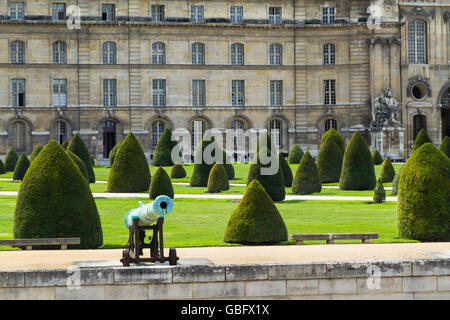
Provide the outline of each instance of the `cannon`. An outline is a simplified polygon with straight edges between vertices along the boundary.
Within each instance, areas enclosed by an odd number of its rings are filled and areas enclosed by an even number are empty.
[[[139,207],[131,210],[125,215],[125,225],[129,231],[129,238],[121,260],[123,266],[129,266],[131,262],[135,263],[146,262],[162,262],[169,261],[169,265],[176,265],[178,259],[175,248],[170,248],[168,257],[164,257],[163,230],[164,217],[172,211],[173,207],[173,202],[171,198],[162,194],[156,198],[153,202],[146,204],[139,202]],[[149,242],[145,243],[145,230],[153,230],[153,234],[149,236]],[[145,248],[150,248],[150,258],[141,257]]]

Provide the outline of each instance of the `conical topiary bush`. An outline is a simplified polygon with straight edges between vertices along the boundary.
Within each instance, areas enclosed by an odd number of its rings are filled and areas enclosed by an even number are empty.
[[[222,164],[216,163],[211,170],[209,176],[208,180],[207,189],[209,193],[220,193],[218,192],[229,190],[230,185],[229,187],[228,175],[225,168]]]
[[[21,185],[17,200],[14,218],[14,238],[60,238],[79,237],[82,244],[70,247],[91,249],[100,247],[103,242],[102,228],[97,208],[88,183],[82,176],[75,164],[67,155],[58,143],[50,141],[30,165]]]
[[[11,147],[8,151],[6,155],[4,164],[6,172],[14,172],[15,167],[19,157],[16,151]]]
[[[205,148],[210,144],[215,142],[214,137],[204,137],[200,142],[197,147],[195,151],[195,161],[199,161],[202,163],[195,163],[194,166],[192,175],[190,181],[190,187],[207,187],[208,180],[210,172],[214,164],[208,164],[205,162],[204,155]]]
[[[376,148],[372,153],[372,160],[374,165],[379,165],[383,163],[383,160],[378,150]]]
[[[17,162],[14,172],[13,176],[13,180],[17,180],[19,181],[23,180],[23,179],[28,168],[29,168],[30,162],[27,156],[23,153]]]
[[[374,191],[373,202],[378,203],[382,203],[386,198],[386,193],[383,186],[381,179],[378,179]]]
[[[233,166],[232,163],[227,163],[228,156],[227,155],[226,151],[222,149],[223,157],[223,161],[222,163],[227,173],[228,179],[231,180],[235,178],[235,171]]]
[[[391,182],[392,182],[395,176],[395,170],[391,162],[389,157],[387,157],[384,161],[382,165],[379,177],[380,180],[381,178],[382,183]]]
[[[366,142],[359,132],[355,132],[355,133],[348,144],[344,155],[343,162],[339,184],[341,190],[373,190],[376,184],[376,180],[374,166],[370,152]]]
[[[279,166],[282,171],[283,177],[285,184],[286,187],[290,187],[292,186],[293,176],[291,169],[289,165],[286,161],[281,153],[278,155],[279,161]]]
[[[419,148],[421,146],[426,143],[432,143],[432,141],[428,135],[425,129],[421,129],[415,139],[411,152],[413,152]]]
[[[287,240],[287,229],[282,217],[277,208],[261,184],[257,180],[253,180],[248,186],[238,206],[228,219],[225,229],[224,236],[224,241],[228,243],[237,243],[250,245],[265,244],[272,244]]]
[[[317,161],[316,165],[319,173],[320,181],[323,183],[338,182],[340,177],[342,166],[342,160],[343,155],[341,152],[334,139],[326,139],[321,145],[318,152]]]
[[[76,135],[74,135],[66,149],[67,150],[72,152],[76,155],[82,160],[85,165],[88,172],[89,178],[89,182],[91,183],[95,183],[95,176],[94,172],[91,158],[88,150],[85,144],[81,138],[77,133]]]
[[[2,174],[6,173],[6,171],[3,163],[1,159],[0,160],[0,174]]]
[[[443,152],[449,159],[450,157],[450,140],[449,136],[446,136],[441,143],[439,150]]]
[[[321,192],[322,186],[320,180],[319,172],[316,165],[314,160],[308,151],[304,155],[298,167],[293,181],[292,188],[292,193],[302,195],[307,194],[311,194],[315,192]]]
[[[394,180],[393,178],[392,186],[391,195],[396,196],[398,193],[398,188],[400,176],[403,166],[404,165],[402,165],[395,175]]]
[[[342,154],[343,155],[345,151],[346,145],[345,146],[345,141],[341,134],[336,130],[332,128],[331,128],[325,132],[321,139],[321,144],[322,144],[330,137],[331,137],[339,148]]]
[[[174,179],[182,178],[186,177],[187,174],[183,166],[179,163],[175,163],[172,168],[171,171],[171,178]]]
[[[40,144],[39,144],[35,146],[31,154],[29,159],[30,163],[34,160],[43,148],[44,147]]]
[[[172,149],[177,145],[177,141],[172,141],[172,135],[171,131],[166,127],[158,140],[154,153],[152,161],[154,166],[172,166],[173,162],[171,157]]]
[[[120,193],[148,191],[149,189],[151,178],[150,172],[147,160],[140,144],[132,132],[130,132],[121,143],[115,157],[114,163],[110,171],[108,181],[108,192],[115,192]]]
[[[112,166],[114,162],[115,157],[117,153],[118,147],[119,149],[119,144],[116,144],[111,150],[109,154],[109,158],[110,166]]]
[[[149,192],[149,196],[152,200],[161,195],[165,195],[171,198],[174,198],[174,190],[169,176],[165,170],[161,167],[159,167],[153,176],[151,182]]]
[[[79,169],[83,177],[88,181],[89,181],[89,179],[88,172],[84,163],[79,157],[72,152],[70,151],[66,151],[68,155],[75,163]]]
[[[295,144],[291,149],[288,156],[288,163],[291,164],[296,164],[300,163],[302,156],[303,158],[304,153],[302,149],[301,149],[299,145]]]
[[[421,241],[450,241],[450,159],[441,152],[430,143],[426,143],[414,151],[403,167],[401,172],[399,184],[397,208],[397,227],[401,238],[413,239]]]
[[[66,150],[68,145],[69,145],[69,141],[66,141],[62,143],[61,146],[64,150]]]

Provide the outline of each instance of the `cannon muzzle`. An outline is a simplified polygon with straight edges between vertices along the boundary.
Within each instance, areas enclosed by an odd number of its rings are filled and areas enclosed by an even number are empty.
[[[133,220],[138,219],[139,221],[138,226],[149,226],[160,218],[164,218],[164,216],[171,212],[173,208],[173,202],[171,198],[165,195],[161,195],[156,198],[153,202],[147,204],[143,204],[140,200],[139,204],[139,208],[132,209],[126,214],[125,219],[125,225],[128,229],[133,225]]]

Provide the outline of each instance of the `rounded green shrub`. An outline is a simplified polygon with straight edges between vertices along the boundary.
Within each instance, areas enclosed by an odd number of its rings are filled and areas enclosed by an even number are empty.
[[[395,175],[394,180],[393,178],[391,194],[392,196],[396,196],[398,193],[398,186],[401,172],[403,168],[403,165],[402,165]]]
[[[376,184],[376,180],[374,166],[370,152],[366,142],[359,132],[355,132],[348,145],[344,154],[343,163],[339,185],[341,190],[373,190]]]
[[[442,141],[440,146],[439,149],[441,151],[449,158],[450,158],[450,137],[448,136],[446,136]]]
[[[60,238],[79,237],[82,244],[70,246],[75,248],[92,249],[100,247],[103,242],[102,228],[97,208],[88,183],[82,176],[75,164],[64,151],[59,144],[54,141],[50,141],[30,165],[22,183],[18,194],[14,218],[14,238]]]
[[[8,151],[6,155],[4,164],[6,172],[14,172],[15,167],[19,157],[16,151],[11,147]]]
[[[268,149],[265,147],[261,149],[261,151],[256,153],[250,165],[247,182],[247,186],[255,179],[259,181],[273,201],[281,201],[285,199],[285,185],[284,178],[282,170],[279,165],[279,159]],[[276,160],[278,169],[275,174],[266,174],[271,172],[272,169],[269,169]],[[267,164],[263,164],[263,161],[261,161],[260,155],[264,155],[270,160]],[[264,172],[261,170],[268,171],[270,172]]]
[[[66,149],[67,150],[72,152],[80,158],[83,162],[88,172],[89,178],[89,183],[95,183],[95,176],[92,163],[91,157],[87,148],[85,144],[81,138],[77,133],[76,135],[74,135]]]
[[[66,141],[62,143],[61,146],[64,150],[66,150],[68,145],[69,145],[69,141]]]
[[[288,236],[286,226],[281,215],[262,185],[257,180],[253,180],[248,186],[238,206],[228,219],[225,229],[224,236],[224,242],[231,243],[237,243],[250,245],[265,244],[273,244],[287,240]]]
[[[421,241],[450,241],[450,159],[441,152],[430,143],[425,143],[414,152],[404,165],[401,172],[398,192],[397,215],[397,225],[400,238],[413,239]]]
[[[372,153],[372,160],[374,165],[379,165],[383,163],[383,160],[378,150],[376,148]]]
[[[29,159],[30,163],[34,160],[43,148],[44,147],[40,144],[39,144],[35,146],[31,154]]]
[[[183,166],[179,163],[175,163],[172,168],[171,171],[171,178],[174,179],[182,178],[186,177],[187,174]]]
[[[296,164],[300,163],[302,156],[303,158],[304,153],[302,149],[301,149],[299,145],[295,144],[291,149],[288,156],[288,163],[291,164]]]
[[[115,192],[120,193],[148,191],[149,189],[151,178],[150,172],[147,160],[140,144],[132,132],[130,132],[121,143],[116,154],[113,166],[111,167],[108,180],[108,192]]]
[[[322,186],[320,180],[319,172],[316,165],[314,160],[308,150],[304,155],[298,167],[293,181],[292,188],[292,193],[302,195],[307,194],[311,194],[315,192],[321,192]]]
[[[79,169],[83,177],[88,181],[89,179],[88,172],[84,163],[79,157],[72,152],[70,151],[66,151],[69,156],[75,163]]]
[[[23,153],[17,162],[14,172],[13,176],[13,180],[17,180],[19,181],[23,180],[24,177],[27,170],[28,170],[30,163],[30,162],[27,156]]]
[[[330,137],[332,138],[341,151],[342,155],[344,154],[346,146],[345,141],[341,134],[336,130],[332,128],[331,128],[325,132],[321,139],[321,144],[322,144]]]
[[[6,173],[6,171],[2,160],[0,158],[0,174],[2,174]]]
[[[281,153],[278,155],[279,161],[279,166],[280,170],[282,170],[283,177],[285,184],[286,187],[290,187],[292,186],[293,176],[291,169],[289,165]]]
[[[172,149],[177,145],[177,141],[172,141],[172,135],[171,131],[166,127],[158,140],[154,153],[152,161],[154,166],[172,166],[173,162],[171,157]]]
[[[411,152],[413,152],[419,148],[421,146],[426,143],[432,143],[432,141],[428,135],[425,129],[421,129],[415,139]]]
[[[216,163],[211,170],[209,176],[207,187],[208,192],[211,193],[220,193],[218,192],[229,190],[230,187],[228,179],[228,175],[224,165],[217,163]]]
[[[165,195],[173,199],[174,197],[174,192],[171,180],[169,176],[165,170],[161,167],[159,167],[152,178],[149,191],[149,196],[152,200],[161,195]]]
[[[192,175],[190,181],[190,187],[207,187],[208,180],[210,172],[214,164],[207,164],[204,160],[204,156],[203,158],[205,148],[212,143],[216,143],[214,137],[212,137],[208,140],[209,137],[205,137],[205,138],[201,140],[197,147],[195,151],[195,161],[199,161],[199,158],[201,163],[195,163],[194,166]]]
[[[223,155],[223,159],[222,163],[227,173],[228,179],[231,180],[235,178],[235,171],[233,166],[232,163],[227,163],[227,156],[226,151],[222,150]]]
[[[119,149],[119,144],[116,144],[111,150],[109,154],[109,159],[110,165],[112,168],[114,161],[115,157],[117,153],[118,147]]]
[[[382,165],[379,177],[380,180],[381,178],[382,183],[391,182],[392,182],[395,176],[395,170],[391,162],[389,157],[387,157],[384,161]]]
[[[319,149],[316,163],[321,183],[338,182],[340,177],[342,167],[343,155],[341,152],[334,139],[326,139],[324,143],[322,143]]]
[[[381,179],[378,179],[374,190],[373,202],[378,203],[382,203],[386,198],[386,193],[383,186]]]

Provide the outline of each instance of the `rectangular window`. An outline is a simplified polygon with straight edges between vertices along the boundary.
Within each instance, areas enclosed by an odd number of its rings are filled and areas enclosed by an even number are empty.
[[[336,80],[324,80],[324,104],[327,105],[335,105],[336,103]]]
[[[66,106],[67,104],[67,81],[64,79],[57,79],[53,80],[53,105],[56,106]]]
[[[280,7],[269,7],[269,24],[281,24],[282,22],[282,8]]]
[[[12,20],[23,20],[24,18],[24,3],[13,2],[9,4],[9,8],[10,18]]]
[[[204,22],[204,6],[193,6],[195,5],[191,6],[191,22]]]
[[[245,84],[244,80],[232,80],[232,105],[235,106],[244,106],[245,102]]]
[[[273,106],[281,106],[282,104],[282,93],[283,89],[282,80],[271,80],[270,83],[270,105]]]
[[[115,19],[115,5],[113,4],[102,4],[102,20],[105,21],[114,21]]]
[[[156,79],[152,81],[153,93],[153,106],[165,106],[166,104],[166,80],[162,79]]]
[[[15,107],[25,107],[25,80],[23,79],[13,79],[12,82],[12,106]]]
[[[205,80],[193,80],[192,85],[192,92],[193,106],[205,106]]]
[[[104,79],[103,82],[103,94],[104,106],[116,106],[116,80],[114,79]]]
[[[153,5],[151,6],[152,12],[152,21],[159,22],[164,20],[164,5]]]
[[[241,6],[231,6],[230,9],[230,22],[233,23],[243,23],[243,7]]]
[[[55,21],[62,21],[66,20],[66,5],[63,3],[53,3],[52,6],[52,20]]]
[[[322,23],[327,24],[331,24],[335,22],[335,8],[333,7],[323,7],[322,10]]]

